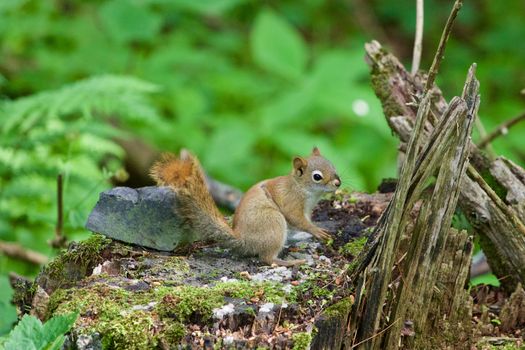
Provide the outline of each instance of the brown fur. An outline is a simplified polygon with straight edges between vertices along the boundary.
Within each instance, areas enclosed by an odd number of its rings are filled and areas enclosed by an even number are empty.
[[[181,152],[180,158],[167,154],[151,168],[151,174],[158,184],[170,186],[178,195],[177,213],[183,218],[188,227],[200,233],[202,237],[214,239],[245,254],[256,255],[265,263],[289,266],[304,263],[303,260],[284,261],[277,258],[285,243],[288,230],[293,229],[305,231],[324,241],[330,237],[328,233],[311,222],[311,211],[323,193],[333,191],[340,185],[340,181],[332,164],[321,155],[318,149],[314,148],[309,158],[296,157],[293,161],[293,169],[290,175],[277,177],[257,183],[246,192],[235,212],[233,229],[228,226],[215,204],[207,188],[203,171],[197,159],[186,151]],[[321,174],[323,178],[319,182],[313,179],[314,172]]]

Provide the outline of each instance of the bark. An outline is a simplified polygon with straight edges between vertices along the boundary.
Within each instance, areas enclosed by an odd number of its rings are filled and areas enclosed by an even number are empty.
[[[462,211],[480,237],[480,242],[493,271],[508,289],[513,289],[518,282],[525,283],[525,236],[525,171],[517,165],[502,157],[495,160],[490,159],[470,141],[470,162],[472,167],[464,177],[458,203]],[[372,69],[372,85],[383,106],[383,110],[388,124],[404,143],[409,142],[417,112],[417,100],[424,90],[424,77],[419,75],[413,76],[408,73],[398,59],[384,50],[378,42],[366,44],[367,60]],[[431,90],[430,115],[424,129],[428,138],[441,116],[448,106],[439,89],[435,85]],[[465,90],[464,96],[473,96]],[[473,117],[478,117],[476,111]]]
[[[380,349],[384,348],[395,349],[401,344],[409,348],[424,348],[452,344],[449,340],[468,339],[471,302],[464,287],[467,279],[472,249],[471,239],[464,232],[451,234],[452,239],[448,241],[451,222],[461,190],[461,183],[468,166],[468,159],[473,121],[479,105],[479,84],[474,75],[475,69],[474,64],[469,71],[462,96],[453,98],[449,105],[444,104],[442,98],[436,98],[436,89],[432,89],[423,95],[418,107],[414,126],[405,128],[411,130],[404,163],[394,197],[372,236],[368,258],[361,261],[362,269],[357,269],[358,281],[355,304],[350,319],[346,348]],[[435,175],[436,179],[432,189],[425,197],[414,226],[410,228],[409,220],[415,204],[419,201],[430,178]],[[391,94],[389,98],[401,100],[403,95]],[[451,330],[450,333],[437,331],[436,327]],[[407,236],[411,237],[407,244],[400,244]],[[410,79],[408,73],[404,71],[404,78]],[[398,108],[412,108],[405,105]],[[389,107],[393,106],[390,99]]]

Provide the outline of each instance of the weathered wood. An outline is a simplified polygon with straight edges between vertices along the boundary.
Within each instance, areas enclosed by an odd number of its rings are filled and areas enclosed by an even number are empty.
[[[394,308],[390,318],[394,320],[410,320],[415,326],[416,335],[421,334],[428,339],[428,333],[423,331],[429,314],[433,315],[434,310],[429,310],[426,306],[432,297],[443,257],[446,253],[445,247],[452,218],[456,205],[459,193],[460,181],[466,169],[468,152],[468,142],[472,128],[472,118],[467,116],[467,105],[461,98],[462,103],[458,113],[451,118],[446,116],[440,119],[439,125],[435,128],[434,133],[442,131],[429,141],[429,150],[432,144],[438,145],[446,150],[440,160],[441,164],[430,200],[425,201],[412,236],[405,266],[400,272],[403,277],[398,288]],[[437,157],[425,157],[413,176],[423,184],[431,175],[436,166],[425,160]],[[385,343],[387,348],[394,348],[399,342],[402,322],[396,322],[385,334]],[[446,142],[445,138],[439,135],[447,135],[446,130],[454,134],[452,142]],[[422,156],[429,154],[422,151]],[[457,247],[452,247],[455,252]],[[465,263],[468,269],[469,263]],[[477,91],[472,92],[477,95]]]
[[[457,306],[465,301],[467,294],[463,287],[467,279],[472,245],[465,236],[459,243],[456,239],[447,245],[447,239],[460,190],[461,181],[467,169],[472,127],[479,103],[479,84],[474,76],[475,64],[469,71],[462,97],[455,97],[440,116],[437,109],[432,110],[433,92],[426,93],[420,103],[408,144],[406,154],[395,195],[372,236],[370,249],[366,258],[357,261],[366,267],[359,277],[356,293],[356,302],[351,314],[346,348],[396,349],[401,341],[401,334],[410,335],[405,343],[414,346],[422,343],[423,338],[428,345],[429,334],[433,333],[427,326],[432,320],[453,319],[455,323],[466,323],[465,318],[455,314],[454,310],[442,310],[443,302],[452,302]],[[407,231],[409,215],[433,174],[437,174],[433,190],[422,206],[415,226],[411,232]],[[448,274],[442,271],[445,258],[462,265],[453,270],[447,269]],[[412,234],[408,248],[399,245],[402,238]],[[441,275],[456,282],[446,286],[442,281],[438,286]],[[428,309],[429,300],[436,300],[434,309]],[[427,117],[434,116],[433,127],[429,127]],[[466,252],[458,259],[453,259],[457,251]],[[432,343],[441,343],[445,340],[436,336]],[[393,276],[393,272],[403,259],[402,267]],[[456,294],[456,298],[444,297]],[[398,117],[396,121],[407,121]],[[356,270],[360,274],[362,267]],[[437,287],[441,294],[435,292]]]
[[[360,323],[351,325],[358,341],[371,338],[379,327],[382,307],[385,299],[395,257],[402,230],[402,218],[406,210],[405,205],[410,188],[418,151],[422,140],[422,129],[429,111],[430,98],[427,94],[423,99],[416,120],[415,131],[408,145],[406,160],[401,171],[401,175],[393,198],[383,217],[384,219],[376,229],[379,239],[378,247],[371,263],[364,273],[367,278],[366,288],[367,292],[366,298],[359,298],[355,309],[360,316]],[[376,341],[372,338],[370,342],[364,344],[368,349]],[[357,294],[361,294],[362,290],[358,289]]]
[[[477,173],[481,174],[482,187],[479,181],[474,181],[465,175],[459,199],[459,206],[480,237],[480,242],[494,273],[499,277],[505,278],[501,281],[511,289],[518,282],[525,283],[525,236],[523,230],[525,219],[525,202],[522,197],[525,184],[525,171],[515,164],[499,158],[493,161],[487,158],[472,142],[470,161]],[[386,52],[376,41],[366,44],[367,60],[372,69],[372,84],[376,94],[381,101],[387,122],[394,132],[399,135],[402,142],[408,142],[416,115],[416,104],[413,96],[420,96],[424,90],[423,77],[410,75],[396,57]],[[430,107],[433,116],[429,120],[434,125],[447,108],[447,104],[438,88],[434,86],[432,90],[432,103]],[[488,181],[502,197],[498,204],[489,189]],[[425,131],[429,136],[433,127],[426,124]],[[470,177],[476,176],[474,172],[468,171]],[[477,116],[477,111],[473,111],[473,116]]]
[[[506,302],[501,311],[500,317],[501,321],[501,326],[502,330],[506,331],[510,331],[520,326],[521,325],[525,324],[525,292],[521,284],[519,284],[514,292]]]

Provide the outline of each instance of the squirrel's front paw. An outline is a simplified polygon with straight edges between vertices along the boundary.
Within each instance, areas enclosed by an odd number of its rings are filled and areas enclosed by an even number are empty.
[[[314,236],[321,240],[326,241],[332,238],[329,232],[323,229],[319,228],[314,232],[312,232]]]

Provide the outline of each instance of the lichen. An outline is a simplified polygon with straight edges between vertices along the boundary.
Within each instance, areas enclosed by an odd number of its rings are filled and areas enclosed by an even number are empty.
[[[293,350],[304,350],[308,349],[311,343],[312,339],[312,334],[307,332],[302,332],[300,333],[296,333],[292,335],[293,345]]]

